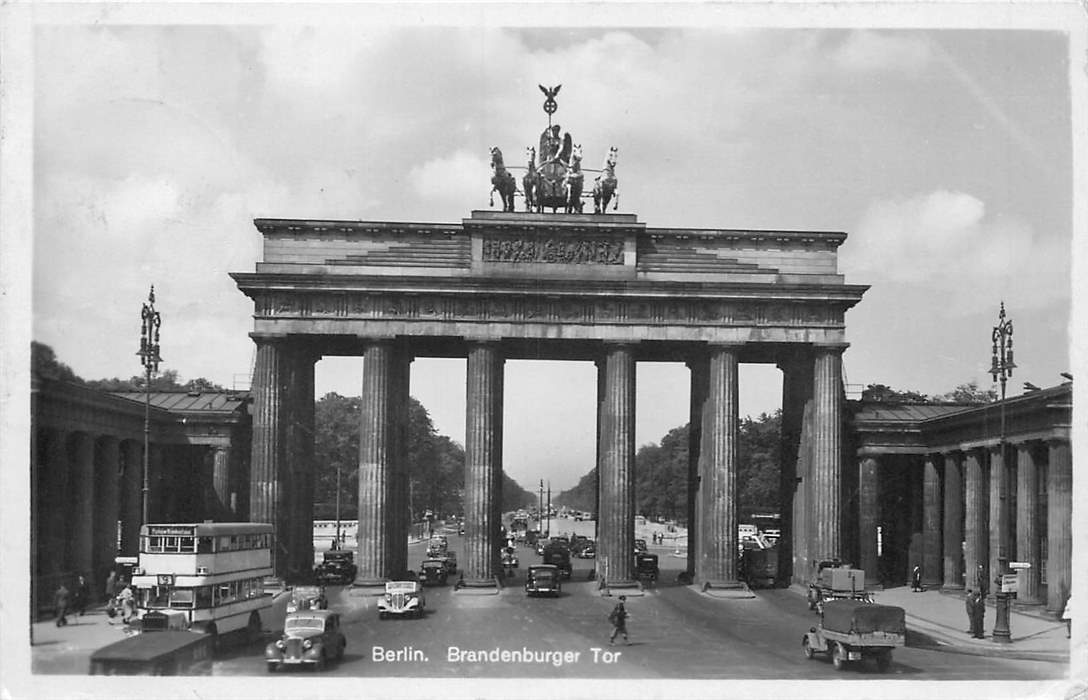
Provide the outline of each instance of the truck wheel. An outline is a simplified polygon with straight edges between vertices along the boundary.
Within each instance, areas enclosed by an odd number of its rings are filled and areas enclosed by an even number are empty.
[[[812,659],[814,655],[814,652],[808,637],[806,635],[802,641],[802,649],[805,659]]]
[[[833,665],[836,670],[842,670],[845,666],[847,654],[846,650],[841,643],[836,643],[833,649],[832,656],[832,661]]]
[[[876,659],[876,664],[879,671],[883,673],[888,671],[891,665],[892,659],[892,651],[888,650],[879,654]]]

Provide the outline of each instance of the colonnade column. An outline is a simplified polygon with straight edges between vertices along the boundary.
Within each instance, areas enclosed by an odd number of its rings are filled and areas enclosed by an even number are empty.
[[[738,389],[738,346],[712,345],[709,351],[706,397],[702,414],[702,431],[700,447],[701,535],[700,560],[697,572],[698,582],[704,585],[732,587],[737,585],[738,520],[737,503],[738,485],[737,481]]]
[[[1017,516],[1016,521],[1017,543],[1017,560],[1031,564],[1030,568],[1019,570],[1017,600],[1026,603],[1039,603],[1040,561],[1040,552],[1037,523],[1038,511],[1038,473],[1031,442],[1024,442],[1017,445]]]
[[[807,526],[812,532],[810,557],[839,557],[843,556],[842,537],[842,464],[842,411],[843,393],[841,367],[841,357],[846,345],[816,346],[814,364],[811,487],[808,491],[811,501]]]
[[[103,436],[96,441],[95,454],[95,503],[94,564],[95,578],[102,576],[113,564],[118,548],[118,522],[120,499],[120,447],[118,439],[112,436]]]
[[[941,498],[941,480],[936,461],[936,455],[928,454],[924,458],[923,489],[923,541],[922,582],[927,587],[938,587],[942,581]]]
[[[633,584],[635,415],[635,376],[636,364],[632,345],[607,345],[603,364],[604,382],[604,397],[600,418],[600,433],[601,437],[599,475],[600,503],[600,535],[595,566],[597,578],[609,586]]]
[[[122,553],[129,556],[137,556],[139,531],[142,523],[142,510],[143,446],[141,441],[127,440],[122,445],[123,474],[121,484]]]
[[[865,586],[877,586],[880,582],[880,571],[878,551],[878,526],[881,521],[880,498],[880,475],[879,462],[875,456],[864,456],[859,463],[859,480],[858,484],[859,500],[859,566],[865,573]]]
[[[287,352],[283,339],[256,338],[257,351],[252,385],[253,405],[249,516],[250,522],[267,523],[274,525],[273,566],[277,575],[284,576],[288,569],[288,544],[290,536],[283,519],[286,512],[285,482],[286,478],[287,422],[286,409],[290,394],[288,384]]]
[[[1008,526],[1007,487],[1006,483],[1008,472],[1005,465],[1004,442],[989,447],[989,543],[988,574],[992,580],[1000,573],[1005,573],[1002,564],[1008,562],[1007,531]],[[991,585],[991,591],[997,592],[996,585]]]
[[[961,457],[959,453],[944,454],[944,479],[943,500],[944,504],[943,527],[944,540],[943,545],[943,588],[951,590],[959,590],[963,588],[963,492],[962,483],[963,479]]]
[[[465,523],[463,578],[465,585],[493,586],[499,566],[499,522],[495,519],[501,511],[502,465],[502,434],[504,362],[498,343],[476,342],[470,344],[467,361],[465,473],[464,507]]]
[[[708,365],[706,358],[700,358],[687,363],[690,373],[688,457],[687,524],[688,537],[687,562],[686,572],[693,578],[698,567],[697,554],[701,541],[699,530],[703,523],[703,516],[700,511],[700,485],[699,464],[701,448],[702,418],[707,389]]]
[[[230,493],[231,481],[230,476],[231,448],[226,446],[218,446],[214,448],[212,484],[219,517],[226,517],[231,514]]]
[[[95,445],[92,437],[86,433],[79,432],[72,435],[68,444],[71,468],[70,475],[70,487],[73,500],[67,558],[74,570],[94,575],[93,551],[94,547],[94,519],[96,510],[94,460]]]
[[[391,574],[389,557],[390,511],[394,509],[393,466],[395,447],[393,423],[393,343],[391,339],[375,339],[367,342],[363,355],[364,359],[360,423],[357,549],[356,559],[357,567],[356,585],[374,586],[383,584]]]
[[[970,450],[965,453],[964,467],[965,477],[965,511],[964,556],[966,584],[969,589],[978,589],[980,584],[988,590],[992,588],[989,584],[989,573],[986,569],[988,562],[988,539],[987,526],[988,518],[986,478],[981,464],[980,453],[976,450]]]
[[[391,549],[389,550],[391,570],[399,574],[409,570],[407,548],[411,522],[411,514],[409,509],[410,495],[410,476],[408,472],[408,438],[410,383],[410,365],[413,360],[402,345],[394,356],[394,378],[393,407],[395,466],[393,473],[393,488],[396,498],[392,521],[393,529],[390,534]]]
[[[56,577],[67,569],[71,561],[65,551],[66,547],[70,510],[63,498],[72,491],[69,485],[69,460],[66,451],[66,433],[48,428],[36,431],[34,443],[40,446],[35,457],[37,489],[31,489],[36,498],[36,526],[33,532],[38,545],[31,550],[39,553],[38,572],[47,578],[45,585],[39,592],[46,596],[51,595],[57,586]],[[42,597],[43,602],[49,601],[49,597]],[[89,570],[76,572],[89,574]]]
[[[786,583],[792,580],[800,581],[806,573],[804,569],[796,570],[794,564],[805,550],[797,545],[797,538],[804,535],[805,529],[804,519],[796,515],[804,507],[802,476],[799,470],[801,443],[806,405],[811,402],[813,381],[811,357],[792,353],[778,365],[783,374],[780,463],[780,501],[781,531],[778,543],[779,583]]]
[[[1049,452],[1049,463],[1047,473],[1047,497],[1048,501],[1047,520],[1048,549],[1047,566],[1047,610],[1061,611],[1071,590],[1071,570],[1072,540],[1071,536],[1072,478],[1071,444],[1066,440],[1052,440],[1048,442]]]

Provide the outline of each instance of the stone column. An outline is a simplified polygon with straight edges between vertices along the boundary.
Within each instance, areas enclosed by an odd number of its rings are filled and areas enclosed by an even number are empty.
[[[964,588],[963,565],[963,473],[960,453],[949,453],[944,455],[944,479],[943,500],[944,504],[943,531],[943,589],[960,590]]]
[[[632,345],[607,345],[604,363],[605,396],[601,414],[600,517],[601,524],[596,563],[596,575],[610,586],[633,584],[635,413],[635,382],[636,366]]]
[[[98,574],[94,570],[94,533],[95,513],[97,509],[94,466],[95,446],[93,438],[86,433],[79,432],[71,435],[68,445],[68,457],[71,465],[70,478],[70,487],[72,511],[71,522],[69,526],[68,561],[75,570],[93,575]]]
[[[313,540],[314,462],[314,366],[317,356],[304,347],[295,346],[284,349],[284,364],[285,394],[283,398],[285,417],[285,467],[284,494],[285,510],[277,515],[283,531],[289,533],[285,546],[287,551],[287,568],[291,578],[305,578],[312,569],[314,558]]]
[[[411,514],[409,510],[409,502],[410,476],[408,470],[408,438],[410,383],[410,364],[412,360],[403,345],[399,343],[394,359],[393,374],[393,390],[394,458],[392,474],[392,490],[396,497],[391,519],[392,527],[389,538],[390,549],[388,554],[391,570],[399,576],[409,569],[407,549],[411,523]]]
[[[686,570],[693,580],[698,564],[697,552],[700,545],[699,530],[703,523],[703,518],[700,512],[700,481],[699,466],[701,446],[703,406],[706,400],[709,365],[705,357],[687,363],[690,373],[689,418],[688,484],[687,499],[687,529],[688,535],[687,566]]]
[[[965,451],[965,537],[964,560],[967,587],[973,589],[978,587],[980,575],[985,581],[987,590],[992,590],[988,565],[988,493],[986,477],[981,462],[981,456],[978,450]]]
[[[1004,456],[1004,444],[989,446],[989,520],[988,524],[989,534],[989,545],[988,569],[991,580],[1000,573],[1005,573],[1002,564],[1008,561],[1007,533],[1008,529],[1007,491],[1006,487],[1007,473]],[[991,585],[991,591],[996,593],[996,585]]]
[[[737,577],[738,527],[737,497],[738,493],[737,473],[738,393],[738,346],[711,345],[709,355],[707,390],[702,416],[702,430],[700,456],[700,480],[702,516],[700,546],[701,561],[697,573],[697,582],[715,587],[734,587],[739,585]]]
[[[67,436],[63,431],[43,428],[36,431],[36,444],[41,445],[35,456],[36,485],[35,504],[36,527],[32,530],[36,540],[33,544],[39,558],[37,572],[43,576],[43,588],[37,590],[41,602],[48,602],[56,587],[58,576],[67,570],[72,570],[72,562],[66,550],[72,513],[66,501],[71,492],[69,475],[70,469],[66,446]],[[83,573],[90,574],[89,569]]]
[[[121,499],[122,507],[122,553],[127,556],[136,556],[138,552],[138,540],[140,527],[142,523],[142,494],[143,448],[142,441],[126,440],[122,445],[123,474]]]
[[[390,577],[389,544],[394,499],[392,470],[395,457],[393,412],[394,350],[392,341],[388,339],[377,339],[366,342],[364,356],[360,434],[357,549],[356,560],[358,569],[355,584],[367,586],[380,585]]]
[[[230,487],[231,481],[230,477],[231,451],[230,447],[220,446],[214,448],[213,459],[213,469],[212,484],[216,502],[215,507],[219,518],[226,518],[230,513]]]
[[[878,554],[878,527],[881,522],[880,493],[880,466],[877,457],[869,455],[862,458],[859,463],[859,479],[858,483],[859,499],[859,566],[865,572],[866,586],[878,586],[880,582],[880,564]]]
[[[1071,446],[1068,440],[1048,440],[1049,456],[1047,491],[1048,506],[1047,517],[1048,549],[1047,568],[1047,610],[1060,612],[1071,590],[1071,568],[1072,546],[1071,530],[1072,520],[1072,473]]]
[[[1023,603],[1039,603],[1040,566],[1041,562],[1037,523],[1038,515],[1038,494],[1037,467],[1033,452],[1033,443],[1029,442],[1017,443],[1017,530],[1017,560],[1031,564],[1030,569],[1021,569],[1018,573],[1018,585],[1017,600]]]
[[[927,588],[939,586],[942,580],[942,565],[941,494],[941,476],[938,469],[936,455],[930,454],[925,456],[923,468],[923,548],[922,581]]]
[[[284,489],[286,478],[286,404],[289,398],[287,383],[286,351],[283,340],[256,338],[257,350],[252,384],[253,406],[249,521],[272,524],[274,529],[273,565],[278,576],[286,576],[288,569],[288,545],[291,537],[282,518],[287,511],[286,496]]]
[[[102,436],[95,443],[95,496],[96,502],[94,518],[94,569],[96,577],[104,574],[112,565],[118,551],[118,522],[119,518],[120,472],[121,467],[119,442],[115,436]]]
[[[809,492],[812,498],[809,519],[806,525],[812,533],[810,557],[841,557],[843,553],[841,535],[843,528],[841,505],[842,464],[842,409],[843,393],[841,369],[841,356],[846,346],[816,346],[814,363],[813,418],[811,488]]]
[[[496,512],[501,510],[502,455],[501,451],[502,413],[503,360],[497,343],[470,343],[467,360],[465,475],[464,505],[465,515],[464,560],[461,564],[465,585],[494,586],[499,566],[499,523],[495,521]]]
[[[801,484],[798,466],[805,406],[812,400],[812,363],[810,358],[804,358],[793,354],[778,364],[783,373],[780,463],[780,498],[781,534],[778,542],[779,584],[785,584],[792,580],[800,581],[805,573],[803,569],[795,570],[794,564],[798,551],[795,547],[795,538],[804,530],[803,521],[798,520],[795,527],[795,510],[804,503],[800,492]]]

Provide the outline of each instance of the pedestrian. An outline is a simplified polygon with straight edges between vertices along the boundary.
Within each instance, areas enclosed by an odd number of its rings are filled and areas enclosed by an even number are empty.
[[[984,632],[985,624],[984,620],[985,616],[985,599],[980,591],[975,591],[974,596],[974,606],[975,614],[974,623],[972,631],[972,637],[979,639],[985,639],[985,634]]]
[[[1067,639],[1071,637],[1072,606],[1072,596],[1070,595],[1065,604],[1061,617],[1066,623],[1067,635]]]
[[[969,635],[974,636],[975,632],[975,601],[973,593],[973,590],[968,588],[965,594],[965,609],[968,617],[969,627],[967,631]]]
[[[116,571],[111,570],[106,580],[105,593],[107,601],[112,600],[117,594],[117,582]]]
[[[911,582],[911,592],[918,592],[922,591],[922,575],[920,566],[917,565],[913,568]]]
[[[976,576],[976,591],[983,600],[987,597],[989,588],[989,581],[984,567],[981,563],[977,565]]]
[[[617,635],[622,634],[626,644],[630,644],[626,627],[626,622],[629,616],[625,608],[625,604],[626,596],[620,595],[619,601],[610,614],[608,618],[613,627],[610,637],[609,645],[613,645]]]
[[[70,600],[70,594],[69,590],[62,581],[55,593],[54,607],[55,615],[55,623],[58,628],[68,624],[67,617]]]
[[[84,576],[80,575],[75,588],[73,610],[78,616],[82,616],[86,612],[86,607],[89,601],[89,586]]]
[[[122,622],[129,623],[136,613],[135,598],[134,592],[129,584],[125,584],[118,597],[121,606],[122,616]]]

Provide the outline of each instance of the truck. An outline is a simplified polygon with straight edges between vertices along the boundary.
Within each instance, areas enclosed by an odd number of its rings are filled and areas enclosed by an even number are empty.
[[[572,568],[569,547],[564,543],[552,541],[548,543],[543,549],[542,553],[543,563],[556,566],[561,576],[570,579],[572,575]]]
[[[812,659],[816,653],[829,654],[836,670],[843,670],[848,662],[860,661],[867,658],[874,658],[878,669],[885,673],[891,665],[893,648],[905,645],[906,628],[904,609],[898,606],[882,605],[856,600],[841,599],[828,601],[822,605],[819,624],[808,631],[802,638],[802,650],[806,659]]]
[[[778,547],[771,547],[764,549],[745,549],[742,556],[741,570],[742,576],[750,587],[774,587],[778,576]]]

